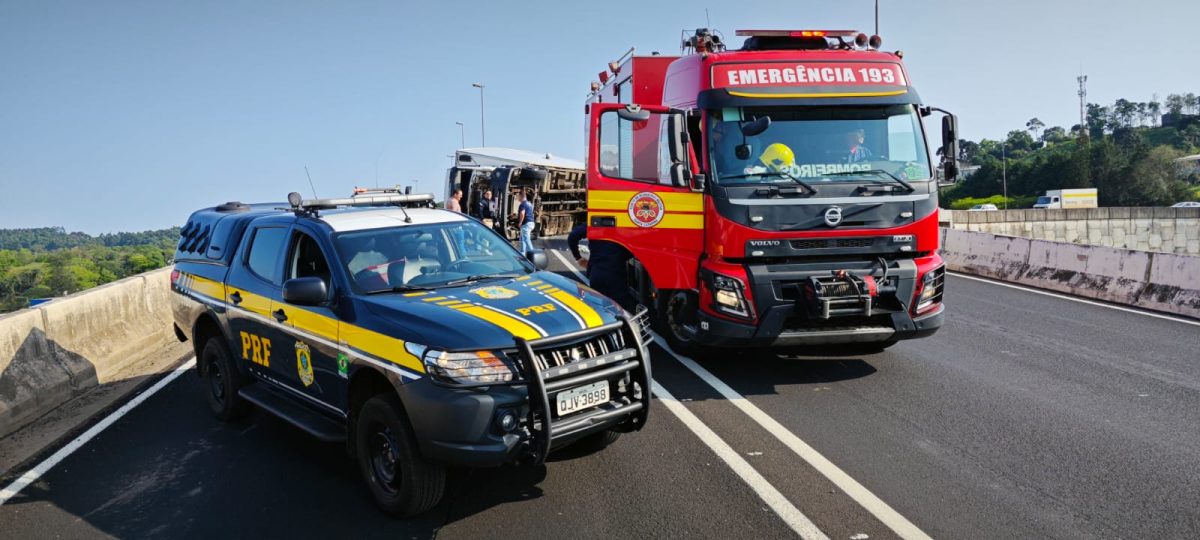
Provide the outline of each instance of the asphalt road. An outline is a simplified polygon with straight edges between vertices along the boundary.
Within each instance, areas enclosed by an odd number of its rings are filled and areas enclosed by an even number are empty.
[[[951,276],[947,286],[948,323],[937,335],[871,355],[785,357],[746,354],[697,363],[932,537],[1198,537],[1200,528],[1200,327]],[[763,499],[760,483],[749,482],[660,401],[655,402],[649,427],[596,454],[556,456],[544,466],[454,472],[445,502],[419,519],[403,522],[376,512],[354,466],[339,446],[320,443],[262,412],[239,424],[221,424],[208,414],[196,376],[186,372],[0,507],[0,537],[411,537],[483,538],[530,537],[790,537],[796,533]],[[655,379],[789,503],[830,538],[895,537],[887,525],[667,351],[654,346]]]

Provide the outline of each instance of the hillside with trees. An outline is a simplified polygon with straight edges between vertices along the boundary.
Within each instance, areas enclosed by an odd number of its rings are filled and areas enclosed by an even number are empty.
[[[1176,202],[1200,199],[1200,177],[1195,173],[1182,170],[1175,159],[1200,152],[1200,97],[1190,94],[1170,94],[1162,103],[1155,97],[1144,103],[1120,99],[1108,106],[1087,104],[1085,125],[1047,127],[1037,117],[1026,121],[1024,128],[1011,130],[1004,140],[960,141],[960,161],[979,166],[977,171],[943,194],[943,207],[959,209],[986,202],[1003,206],[1004,179],[1007,175],[1008,208],[1028,208],[1038,195],[1048,190],[1097,187],[1101,206],[1167,206]]]
[[[179,228],[132,233],[103,234],[92,236],[79,232],[67,233],[63,228],[36,228],[32,229],[0,229],[0,313],[27,307],[31,299],[55,297],[76,292],[132,275],[165,266],[172,256],[179,236]]]

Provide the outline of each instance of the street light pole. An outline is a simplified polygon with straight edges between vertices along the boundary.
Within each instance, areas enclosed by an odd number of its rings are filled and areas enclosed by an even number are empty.
[[[472,86],[478,88],[480,92],[481,123],[481,146],[486,147],[485,125],[484,120],[484,85],[477,83],[473,83]]]
[[[1002,171],[1003,189],[1004,205],[1004,209],[1007,210],[1007,191],[1006,168],[1006,140],[1002,145]]]
[[[465,126],[463,122],[455,122],[460,128],[460,139],[461,137],[460,149],[465,147]]]

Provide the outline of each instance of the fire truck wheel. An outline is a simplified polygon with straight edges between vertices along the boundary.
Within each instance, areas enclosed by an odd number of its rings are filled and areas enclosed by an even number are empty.
[[[675,290],[671,291],[661,291],[657,298],[654,318],[656,329],[668,342],[672,349],[681,354],[694,356],[701,351],[694,340],[698,325],[697,320],[698,303],[694,294],[685,290]]]

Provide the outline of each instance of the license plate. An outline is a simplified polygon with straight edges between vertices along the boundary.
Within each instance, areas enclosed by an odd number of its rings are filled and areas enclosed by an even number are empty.
[[[606,403],[610,401],[608,381],[601,381],[587,385],[575,388],[558,393],[556,397],[557,405],[557,412],[559,416],[569,414],[577,411]]]

